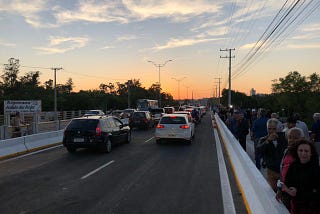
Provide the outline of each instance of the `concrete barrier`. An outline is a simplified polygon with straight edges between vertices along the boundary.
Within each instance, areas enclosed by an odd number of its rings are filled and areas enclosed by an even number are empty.
[[[37,134],[26,136],[25,137],[25,145],[28,150],[32,150],[36,148],[46,146],[51,144],[55,144],[59,142],[62,142],[63,134],[63,130],[57,130],[59,131],[55,131]]]
[[[27,149],[25,145],[25,138],[23,137],[16,137],[18,138],[13,138],[5,140],[0,140],[0,157],[4,156],[18,153],[26,151]]]
[[[58,144],[62,142],[63,134],[63,130],[57,130],[59,131],[55,131],[37,134],[30,135],[14,138],[4,140],[0,140],[0,159],[6,158],[18,154],[24,153],[42,148]]]
[[[223,122],[218,116],[219,115],[214,115],[215,121],[217,125],[217,129],[224,145],[227,151],[232,167],[234,174],[235,174],[238,186],[239,187],[246,206],[249,213],[270,214],[268,213],[279,214],[284,214],[289,213],[283,204],[280,204],[275,198],[275,194],[269,185],[266,180],[246,153],[230,131]]]

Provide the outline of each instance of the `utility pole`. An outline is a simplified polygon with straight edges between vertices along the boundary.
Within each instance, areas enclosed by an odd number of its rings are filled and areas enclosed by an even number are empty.
[[[61,67],[59,68],[52,68],[50,69],[54,70],[54,108],[55,120],[58,120],[57,109],[57,95],[56,80],[56,72],[57,70],[61,70],[63,68]]]
[[[220,49],[220,51],[229,51],[229,56],[221,57],[220,55],[220,58],[229,58],[229,79],[228,77],[229,81],[228,97],[228,105],[230,108],[231,104],[231,59],[234,58],[235,58],[235,56],[231,56],[231,51],[233,51],[236,49],[234,48],[232,49]]]
[[[221,79],[223,78],[216,78],[214,79],[219,79],[217,80],[219,81],[214,83],[218,83],[218,91],[219,89],[218,98],[218,103],[220,106],[220,89]]]
[[[168,62],[172,62],[173,60],[170,60],[172,59],[166,61],[162,64],[158,64],[154,62],[149,60],[148,62],[153,63],[151,64],[155,64],[153,65],[158,68],[159,82],[158,81],[159,85],[159,102],[158,100],[159,104],[159,107],[161,107],[161,88],[160,75],[160,71],[161,67],[164,67]]]

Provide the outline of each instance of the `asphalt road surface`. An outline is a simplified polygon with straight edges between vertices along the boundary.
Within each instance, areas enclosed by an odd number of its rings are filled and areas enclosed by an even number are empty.
[[[223,206],[216,147],[210,118],[207,114],[196,128],[196,136],[191,145],[179,143],[172,143],[157,145],[154,138],[154,129],[144,130],[133,130],[131,143],[114,147],[111,153],[107,154],[87,149],[77,150],[76,154],[69,154],[65,148],[61,146],[26,156],[0,162],[0,214],[17,213],[21,214],[30,213],[83,213],[132,214],[198,214],[207,213],[216,214],[223,213]],[[235,185],[234,178],[230,178],[237,213],[246,213],[241,199],[241,195]],[[228,169],[229,175],[233,173]]]

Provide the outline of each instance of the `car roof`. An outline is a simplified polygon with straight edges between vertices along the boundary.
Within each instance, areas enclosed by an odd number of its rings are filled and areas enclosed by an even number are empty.
[[[176,116],[177,117],[182,117],[180,116],[185,117],[187,117],[187,115],[183,114],[178,114],[175,113],[171,114],[166,114],[162,116],[165,117],[172,117]]]

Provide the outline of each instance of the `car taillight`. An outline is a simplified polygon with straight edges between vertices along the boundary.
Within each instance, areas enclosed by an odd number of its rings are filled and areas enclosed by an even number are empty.
[[[165,127],[164,126],[164,125],[159,124],[155,127],[160,129]]]
[[[184,129],[188,129],[189,127],[189,125],[181,125],[180,128]]]
[[[101,136],[102,135],[102,131],[100,127],[96,127],[96,136]]]

